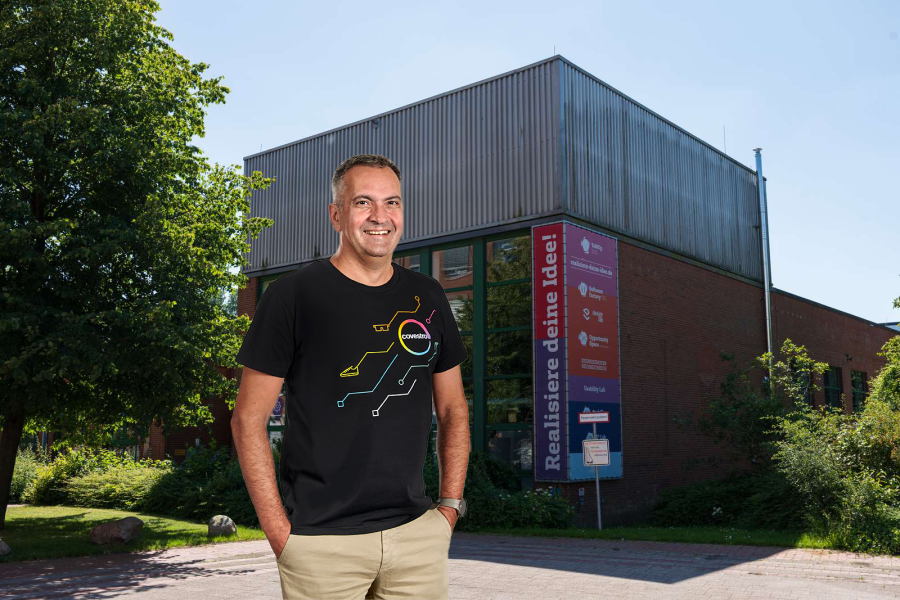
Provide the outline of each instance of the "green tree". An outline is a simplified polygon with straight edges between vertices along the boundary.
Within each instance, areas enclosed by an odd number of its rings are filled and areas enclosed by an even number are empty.
[[[222,103],[228,90],[217,78],[203,78],[207,64],[189,62],[169,45],[173,35],[154,24],[159,5],[151,0],[13,0],[0,4],[0,283],[0,526],[2,530],[17,448],[24,427],[58,431],[71,440],[107,441],[120,428],[145,433],[156,418],[167,428],[212,421],[204,399],[219,396],[233,403],[237,384],[220,376],[215,366],[231,366],[249,319],[229,317],[218,300],[223,290],[243,286],[247,277],[230,269],[243,265],[249,235],[255,237],[272,220],[248,217],[250,191],[267,187],[272,182],[258,173],[242,176],[236,166],[211,166],[191,139],[204,136],[205,106]]]

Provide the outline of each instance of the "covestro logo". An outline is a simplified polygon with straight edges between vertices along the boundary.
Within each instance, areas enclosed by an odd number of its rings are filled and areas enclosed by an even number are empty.
[[[428,352],[431,347],[431,338],[430,334],[424,325],[420,322],[414,319],[407,319],[401,323],[398,329],[398,335],[401,345],[410,353],[416,355],[422,355]],[[410,348],[404,341],[420,340],[428,340],[428,344],[423,351],[416,351]],[[404,328],[410,324],[416,325],[422,330],[418,332],[416,327],[411,326],[407,332],[404,332]],[[419,344],[413,344],[414,346]]]

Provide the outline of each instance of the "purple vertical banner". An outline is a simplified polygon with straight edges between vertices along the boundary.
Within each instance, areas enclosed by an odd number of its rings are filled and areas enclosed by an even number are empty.
[[[620,386],[617,239],[568,222],[564,226],[565,247],[564,251],[567,358],[566,364],[568,465],[567,479],[572,482],[595,478],[595,467],[585,467],[583,459],[583,441],[595,439],[606,439],[609,444],[609,465],[597,467],[599,478],[622,478],[622,432]],[[594,425],[579,422],[578,414],[602,412],[609,415],[608,421]]]
[[[534,477],[536,481],[568,481],[568,460],[566,362],[564,253],[563,222],[532,227],[533,370],[534,408],[533,430],[534,440]]]

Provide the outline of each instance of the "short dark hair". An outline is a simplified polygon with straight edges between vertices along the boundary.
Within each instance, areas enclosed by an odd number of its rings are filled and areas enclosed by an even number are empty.
[[[343,161],[335,171],[332,180],[332,187],[333,203],[337,204],[342,211],[343,207],[343,196],[346,185],[344,177],[347,171],[354,166],[369,166],[381,168],[388,167],[392,169],[397,176],[398,180],[401,180],[401,174],[399,168],[388,158],[380,155],[370,154],[361,154],[349,158]]]

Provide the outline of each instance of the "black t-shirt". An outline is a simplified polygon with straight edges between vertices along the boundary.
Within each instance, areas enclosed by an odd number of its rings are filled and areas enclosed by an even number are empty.
[[[434,278],[393,264],[393,277],[384,285],[370,286],[349,279],[325,257],[271,282],[263,294],[237,357],[237,363],[286,380],[286,423],[283,437],[280,477],[292,533],[302,535],[340,535],[376,532],[402,525],[426,513],[432,501],[424,491],[423,468],[432,418],[432,373],[445,371],[463,362],[468,356],[443,288]]]

